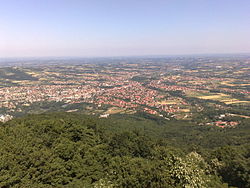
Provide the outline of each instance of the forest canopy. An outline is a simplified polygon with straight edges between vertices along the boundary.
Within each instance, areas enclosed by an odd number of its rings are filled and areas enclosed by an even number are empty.
[[[175,121],[170,122],[151,120],[144,117],[136,118],[132,116],[116,116],[106,119],[102,119],[92,116],[70,113],[52,113],[50,114],[30,115],[10,121],[0,126],[0,187],[73,187],[210,187],[240,187],[245,188],[250,187],[250,146],[249,142],[250,136],[249,122],[243,122],[241,127],[227,130],[202,126],[193,127],[191,123]]]

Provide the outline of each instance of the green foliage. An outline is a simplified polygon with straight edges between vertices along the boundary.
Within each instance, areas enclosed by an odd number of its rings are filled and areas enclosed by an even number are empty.
[[[67,185],[68,184],[74,183],[74,179],[80,179],[82,183],[89,184],[99,179],[99,174],[102,173],[104,161],[107,156],[106,148],[101,144],[99,137],[95,134],[93,130],[84,125],[79,124],[62,119],[52,117],[49,119],[45,119],[41,121],[37,121],[36,119],[20,120],[13,122],[1,128],[1,150],[0,148],[1,163],[0,167],[1,187],[9,187],[17,185],[28,186],[26,185],[35,184],[53,186]]]
[[[108,119],[100,119],[80,114],[62,113],[51,113],[53,114],[30,115],[10,121],[0,126],[0,187],[75,187],[93,187],[97,188],[128,187],[172,187],[215,187],[227,187],[227,183],[232,186],[241,187],[249,187],[249,146],[242,147],[236,146],[219,147],[205,145],[217,136],[225,134],[217,130],[191,126],[183,122],[179,122],[179,128],[174,121],[165,124],[142,118],[130,118],[119,116]],[[234,129],[233,135],[242,131]],[[247,124],[242,129],[247,131]],[[197,141],[198,136],[203,136]],[[240,138],[237,143],[241,142]]]
[[[250,152],[250,145],[247,145],[243,147],[245,148],[233,147],[235,148],[229,147],[224,147],[216,149],[213,154],[215,157],[219,159],[223,165],[219,170],[220,175],[222,176],[223,180],[233,186],[244,187],[250,187],[250,160],[249,156]]]

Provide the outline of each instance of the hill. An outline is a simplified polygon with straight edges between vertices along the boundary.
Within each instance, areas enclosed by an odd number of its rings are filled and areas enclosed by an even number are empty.
[[[194,126],[190,123],[178,121],[164,121],[150,117],[141,117],[130,115],[119,115],[106,119],[100,119],[96,117],[73,113],[52,113],[50,114],[30,115],[10,121],[0,125],[0,187],[97,187],[217,187],[250,187],[250,165],[249,122],[242,122],[241,127],[232,129],[222,130],[218,128]]]

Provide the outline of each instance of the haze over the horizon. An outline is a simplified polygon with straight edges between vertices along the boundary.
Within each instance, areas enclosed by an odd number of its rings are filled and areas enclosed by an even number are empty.
[[[215,53],[246,53],[250,52],[250,0],[244,0],[135,0],[25,0],[0,0],[0,57],[56,56],[110,56],[153,55]]]

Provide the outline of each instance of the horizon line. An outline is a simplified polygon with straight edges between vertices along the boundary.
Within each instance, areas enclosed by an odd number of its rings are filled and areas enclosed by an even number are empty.
[[[102,55],[90,56],[77,56],[79,55],[71,56],[18,56],[12,57],[8,56],[4,57],[0,57],[0,60],[6,59],[67,59],[71,58],[76,59],[83,59],[102,58],[141,58],[145,57],[149,58],[166,57],[186,56],[215,56],[240,55],[250,55],[250,52],[235,52],[233,53],[202,53],[184,54],[158,54],[140,55],[120,55],[106,56]]]

